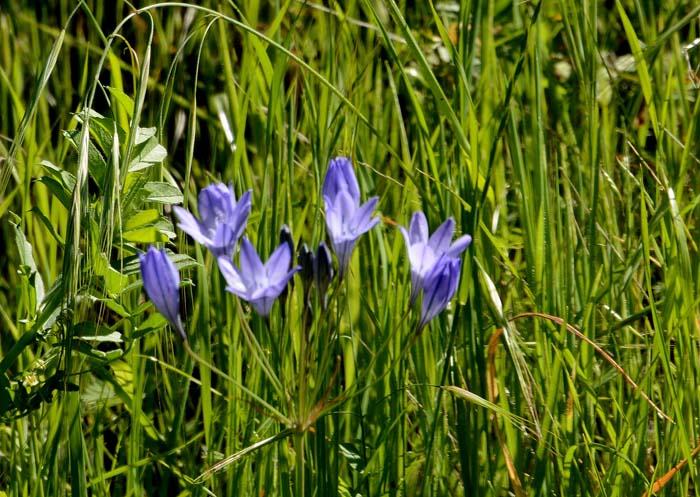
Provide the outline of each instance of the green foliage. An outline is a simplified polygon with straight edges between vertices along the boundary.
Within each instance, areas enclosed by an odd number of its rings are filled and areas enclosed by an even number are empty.
[[[5,254],[0,269],[0,495],[559,495],[692,495],[700,483],[696,453],[700,399],[698,204],[700,8],[691,1],[415,2],[361,0],[326,4],[297,2],[165,2],[146,7],[123,2],[50,2],[45,5],[16,1],[0,12],[0,235]],[[196,192],[213,181],[231,182],[237,194],[253,189],[253,209],[246,234],[265,258],[276,247],[281,224],[289,224],[297,247],[326,239],[320,190],[328,160],[337,155],[352,156],[364,197],[377,195],[383,223],[361,239],[344,280],[332,282],[326,310],[316,293],[308,310],[299,276],[266,322],[227,292],[212,256],[175,227],[170,205],[181,204],[196,212]],[[399,226],[420,208],[433,228],[452,215],[460,232],[473,234],[455,301],[420,334],[416,334],[417,311],[409,309],[410,276]],[[151,244],[164,245],[183,276],[182,313],[193,357],[143,296],[137,254]],[[661,417],[647,398],[674,421]]]

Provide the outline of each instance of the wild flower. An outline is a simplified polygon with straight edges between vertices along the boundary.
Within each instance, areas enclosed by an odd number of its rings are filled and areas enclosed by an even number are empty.
[[[252,203],[251,198],[252,190],[247,190],[237,202],[232,186],[227,186],[222,183],[216,183],[206,187],[200,191],[198,199],[198,208],[200,220],[196,219],[190,212],[179,206],[173,208],[180,222],[178,226],[195,240],[208,248],[215,257],[224,256],[233,257],[237,241],[243,234],[251,208]]]
[[[379,197],[373,197],[360,206],[360,195],[359,186],[350,159],[342,156],[331,160],[324,181],[322,191],[325,207],[327,228],[332,246],[338,260],[340,276],[344,275],[354,248],[359,237],[371,229],[379,222],[379,218],[371,218]]]
[[[410,304],[413,305],[421,291],[426,287],[426,279],[441,256],[445,255],[449,258],[456,258],[470,245],[472,238],[468,235],[464,235],[451,243],[455,224],[454,219],[450,216],[430,237],[427,220],[423,212],[418,211],[413,214],[408,231],[403,227],[399,227],[406,243],[410,263],[412,284],[410,300]]]
[[[156,308],[170,323],[177,330],[184,341],[188,341],[179,315],[179,292],[180,276],[174,264],[168,257],[164,249],[159,250],[151,246],[145,254],[139,253],[140,268],[145,291]]]
[[[284,242],[277,247],[264,265],[256,250],[247,238],[243,236],[240,253],[240,268],[236,267],[230,258],[221,255],[217,260],[219,267],[227,283],[226,290],[249,302],[259,315],[268,318],[274,302],[280,295],[295,272],[302,268],[298,266],[290,269],[292,254],[288,244]]]
[[[461,260],[455,258],[442,255],[425,276],[423,281],[424,285],[424,292],[421,304],[421,315],[418,327],[418,330],[422,330],[434,317],[445,309],[455,294],[459,280],[461,267]]]

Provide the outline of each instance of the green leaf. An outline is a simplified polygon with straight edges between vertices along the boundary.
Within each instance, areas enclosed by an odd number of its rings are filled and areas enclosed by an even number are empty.
[[[138,212],[130,217],[124,224],[124,230],[127,231],[146,226],[152,226],[162,217],[157,209],[147,209]]]
[[[75,326],[73,330],[74,338],[86,341],[102,343],[108,342],[113,343],[123,343],[122,334],[105,326],[99,325],[93,322],[83,322]]]
[[[90,108],[89,112],[90,120],[90,131],[93,138],[104,154],[111,154],[112,150],[114,130],[116,129],[120,143],[124,143],[128,132],[122,128],[114,119],[104,116]],[[77,114],[76,119],[81,123],[85,121],[81,114]]]
[[[134,107],[134,102],[126,93],[119,89],[111,86],[107,86],[106,88],[118,103],[123,107],[127,114],[130,119],[133,117]]]
[[[102,188],[107,168],[107,163],[105,158],[103,155],[95,145],[92,140],[88,140],[88,172],[100,189]],[[76,150],[80,149],[78,144],[81,134],[81,130],[65,131],[64,135],[69,142],[74,146]]]
[[[177,187],[165,182],[149,182],[144,185],[144,190],[146,190],[147,194],[146,200],[148,201],[166,204],[179,204],[183,202],[183,196],[181,192]]]
[[[29,211],[38,218],[42,223],[47,230],[58,244],[62,246],[65,244],[64,239],[60,236],[56,230],[56,226],[50,221],[38,207],[34,207]]]
[[[48,176],[44,176],[36,180],[45,186],[53,196],[55,196],[62,205],[68,210],[70,209],[71,201],[70,200],[71,192],[66,190],[62,184],[54,178]]]
[[[20,219],[14,213],[10,213],[11,217],[10,224],[14,226],[16,244],[20,259],[21,265],[28,267],[30,271],[29,276],[29,281],[31,286],[34,290],[35,297],[34,306],[34,310],[38,311],[39,307],[45,296],[45,289],[43,281],[38,271],[33,255],[32,246],[28,241],[19,225]]]
[[[166,250],[168,257],[175,265],[179,272],[188,269],[200,266],[198,262],[187,254],[175,253],[167,249]],[[124,265],[122,269],[123,274],[129,276],[135,274],[140,273],[140,264],[137,256],[132,256],[124,259]]]
[[[161,163],[167,156],[167,152],[165,148],[159,144],[155,136],[156,128],[138,128],[134,149],[128,169],[129,172],[135,172]]]
[[[128,285],[129,282],[128,277],[120,273],[116,268],[112,267],[104,254],[100,254],[100,256],[96,258],[93,268],[97,276],[101,276],[104,280],[106,292],[113,297],[120,295]]]
[[[42,160],[40,164],[45,168],[48,173],[64,187],[70,195],[75,187],[76,181],[75,175],[72,174],[64,169],[58,167],[49,161],[47,160]]]
[[[169,236],[161,232],[159,228],[155,226],[140,228],[128,231],[122,234],[122,240],[134,243],[150,244],[157,243],[166,242],[169,240]]]
[[[148,318],[144,321],[136,328],[132,334],[132,337],[134,340],[139,339],[149,334],[164,328],[168,323],[167,319],[163,315],[159,313],[153,313],[148,316]]]
[[[652,84],[648,66],[639,40],[635,30],[620,1],[616,0],[616,5],[629,43],[634,57],[642,91],[647,107],[649,116],[655,135],[658,136],[660,132],[660,128],[653,97]]]

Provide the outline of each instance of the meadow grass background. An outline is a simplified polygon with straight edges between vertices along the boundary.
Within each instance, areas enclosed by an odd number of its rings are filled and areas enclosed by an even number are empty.
[[[148,7],[127,2],[9,1],[0,6],[0,247],[0,397],[0,495],[34,496],[241,495],[484,495],[695,495],[699,487],[700,371],[698,292],[699,113],[700,5],[679,0],[428,2],[373,0],[320,3],[292,1],[208,2],[194,8],[169,1]],[[276,303],[269,327],[225,290],[213,258],[173,225],[172,202],[195,208],[198,190],[216,180],[232,182],[237,193],[253,188],[253,208],[247,234],[265,259],[277,244],[279,228],[288,223],[296,242],[315,246],[326,237],[320,186],[330,157],[352,156],[365,199],[377,194],[382,222],[359,242],[346,280],[334,283],[328,311],[304,314],[301,278],[297,276],[284,304]],[[409,312],[410,277],[403,239],[397,229],[417,210],[425,210],[432,230],[452,215],[460,233],[473,234],[456,299],[420,336],[415,335],[416,312]],[[170,249],[183,274],[182,313],[193,350],[226,373],[224,377],[194,361],[144,297],[135,255],[152,242]]]

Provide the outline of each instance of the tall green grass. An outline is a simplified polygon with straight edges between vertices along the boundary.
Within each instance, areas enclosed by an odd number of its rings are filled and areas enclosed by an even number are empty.
[[[355,0],[325,4],[294,1],[132,4],[52,0],[44,4],[12,1],[0,10],[0,235],[5,253],[0,270],[0,495],[364,495],[675,495],[694,495],[700,478],[697,460],[700,362],[697,205],[700,7],[685,1],[417,2]],[[228,292],[211,255],[174,226],[172,203],[196,210],[197,191],[213,181],[232,182],[238,195],[252,187],[254,200],[247,235],[265,259],[278,243],[278,230],[287,223],[297,243],[315,246],[326,237],[320,186],[330,157],[352,156],[364,198],[378,194],[382,223],[359,241],[346,279],[332,283],[329,310],[304,313],[302,281],[297,276],[285,302],[275,304],[269,326]],[[465,255],[457,298],[420,336],[414,332],[417,316],[407,308],[411,277],[400,232],[415,210],[424,210],[433,229],[449,216],[475,239]],[[169,249],[183,276],[182,313],[193,350],[223,374],[194,361],[144,297],[136,255],[153,243]]]

